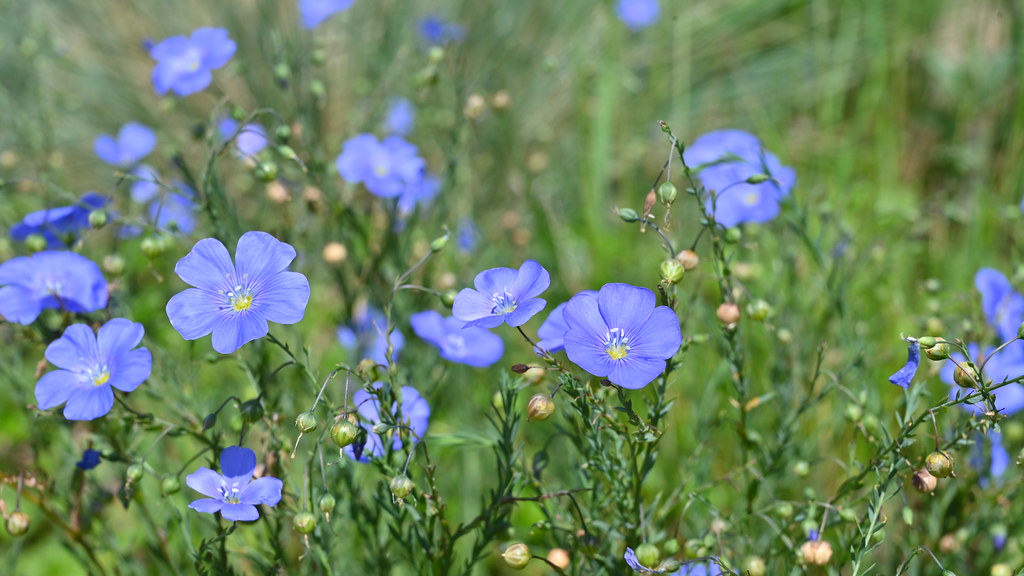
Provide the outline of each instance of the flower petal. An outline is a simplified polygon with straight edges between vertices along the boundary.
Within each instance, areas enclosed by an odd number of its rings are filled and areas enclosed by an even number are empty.
[[[592,334],[581,330],[571,330],[565,333],[563,342],[566,353],[570,360],[594,376],[606,377],[612,372],[614,363],[606,351],[603,342],[594,338]]]
[[[282,494],[283,482],[279,479],[271,477],[263,477],[254,480],[242,489],[239,495],[240,502],[251,504],[265,504],[270,506],[274,506],[281,500]]]
[[[908,358],[907,363],[894,374],[889,377],[889,381],[893,384],[904,388],[908,388],[920,364],[920,349],[917,341],[908,341]]]
[[[190,288],[172,297],[166,307],[166,312],[171,325],[185,340],[194,340],[202,337],[212,332],[222,316],[218,303],[218,295],[205,290]]]
[[[441,347],[442,351],[441,356],[447,360],[464,364],[475,367],[487,367],[500,360],[504,352],[504,346],[501,337],[481,327],[468,327],[460,330],[456,333],[464,343],[456,348],[449,343]]]
[[[198,492],[209,497],[219,499],[223,497],[222,491],[225,485],[225,480],[222,475],[206,467],[202,467],[186,477],[186,485]]]
[[[276,274],[286,269],[296,256],[296,250],[288,244],[280,241],[268,233],[257,231],[251,231],[244,234],[238,241],[235,256],[236,267],[239,280],[248,280],[248,285],[269,281]]]
[[[89,371],[98,367],[102,364],[100,351],[98,347],[96,337],[91,328],[83,324],[73,324],[64,331],[63,335],[48,346],[45,353],[47,360],[60,368],[77,372]]]
[[[188,507],[202,513],[215,513],[221,510],[225,504],[223,501],[210,498],[205,498],[196,500],[189,504]]]
[[[110,377],[108,381],[109,385],[124,392],[132,392],[146,380],[150,377],[152,370],[152,355],[146,347],[126,352],[114,358],[108,358],[108,365]]]
[[[581,293],[570,299],[563,311],[563,318],[569,331],[577,331],[591,339],[599,343],[603,342],[609,327],[600,312],[599,299],[591,294]]]
[[[246,343],[266,336],[270,330],[265,318],[260,314],[251,310],[234,314],[224,314],[220,316],[213,328],[212,347],[221,354],[229,354],[234,352]]]
[[[539,263],[533,260],[527,260],[521,266],[512,288],[513,295],[520,301],[538,296],[550,286],[550,276],[547,270],[542,267]]]
[[[227,520],[234,521],[253,521],[259,518],[258,510],[252,504],[240,503],[232,504],[227,502],[221,510],[222,517]]]
[[[92,420],[108,413],[113,405],[114,399],[112,389],[109,385],[79,387],[69,398],[64,410],[64,416],[69,420]]]
[[[671,358],[678,350],[682,342],[679,320],[674,311],[666,306],[658,306],[653,312],[631,342],[631,353],[641,357],[663,359]]]
[[[295,324],[303,319],[310,295],[310,287],[307,279],[303,274],[295,272],[279,272],[259,288],[258,295],[254,296],[253,306],[269,321],[281,324]]]
[[[637,337],[642,332],[642,328],[655,309],[656,299],[654,294],[651,290],[621,283],[610,283],[601,288],[598,299],[600,313],[609,328],[619,328],[627,334],[632,339]]]
[[[466,288],[460,291],[455,298],[452,309],[452,315],[460,320],[467,322],[471,322],[484,318],[495,317],[493,311],[495,307],[495,303],[490,295],[473,289]],[[502,321],[499,317],[498,324]]]
[[[220,457],[220,465],[222,475],[229,478],[234,478],[243,477],[247,480],[251,478],[257,464],[257,459],[254,451],[247,448],[236,446],[231,446],[222,451]]]
[[[65,370],[57,370],[46,374],[36,383],[35,392],[37,407],[41,410],[47,410],[65,403],[82,385],[82,379],[81,375]]]
[[[96,338],[101,355],[109,359],[128,352],[140,343],[145,331],[143,325],[123,318],[114,318],[101,327]]]
[[[184,75],[179,73],[174,82],[172,88],[175,93],[180,96],[187,96],[200,91],[204,89],[210,85],[212,81],[212,73],[207,69],[200,68],[199,70]]]
[[[626,389],[637,389],[642,388],[659,376],[666,369],[666,361],[661,359],[639,357],[631,353],[628,357],[612,363],[612,369],[607,377],[613,383]]]
[[[531,318],[546,307],[546,300],[539,298],[531,298],[520,302],[514,311],[504,316],[504,320],[509,326],[516,327],[523,325]]]
[[[222,290],[228,290],[234,287],[235,269],[227,250],[219,240],[212,238],[208,238],[198,241],[191,251],[176,264],[175,271],[183,281],[192,286],[216,293]]]
[[[31,290],[20,286],[8,285],[0,289],[0,313],[7,321],[24,325],[30,325],[39,315],[42,308],[41,301],[35,297]]]
[[[478,291],[488,298],[508,292],[510,293],[516,281],[519,272],[510,268],[501,267],[487,270],[481,272],[474,278],[474,285]]]

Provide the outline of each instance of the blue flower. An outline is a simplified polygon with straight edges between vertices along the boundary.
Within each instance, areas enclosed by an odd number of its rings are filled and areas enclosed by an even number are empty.
[[[179,96],[186,96],[204,89],[212,83],[212,70],[222,67],[231,59],[236,49],[236,43],[229,38],[227,30],[220,28],[199,28],[194,31],[190,38],[183,36],[169,37],[153,47],[150,54],[157,62],[152,74],[152,79],[156,92],[162,95],[172,90]]]
[[[265,129],[261,125],[254,123],[245,124],[239,132],[239,123],[230,117],[225,117],[218,124],[218,133],[221,138],[226,141],[238,132],[235,142],[235,146],[242,157],[251,157],[255,156],[266,147],[269,143]]]
[[[196,500],[189,504],[189,508],[204,513],[215,513],[219,511],[225,520],[234,521],[252,521],[260,518],[256,505],[263,504],[273,507],[280,501],[283,484],[281,480],[271,477],[253,478],[257,463],[256,455],[251,449],[233,446],[224,449],[220,456],[221,474],[203,466],[186,477],[186,483],[190,488],[208,497]]]
[[[190,234],[194,229],[195,225],[196,205],[194,201],[195,196],[191,188],[179,181],[176,186],[181,193],[168,193],[150,203],[147,210],[150,218],[154,223],[157,229],[169,231],[176,230],[186,235]]]
[[[99,450],[87,449],[83,451],[81,460],[76,463],[77,467],[82,470],[90,470],[96,467],[100,463],[102,454]]]
[[[387,366],[386,353],[388,339],[385,334],[387,327],[387,322],[383,313],[375,307],[364,304],[355,308],[351,322],[347,325],[339,327],[337,331],[337,336],[342,345],[347,349],[356,351],[360,359],[368,358],[380,365]],[[396,329],[390,334],[391,343],[393,348],[392,357],[396,360],[405,343],[403,335]]]
[[[619,0],[616,4],[616,13],[620,20],[630,28],[634,30],[639,30],[647,27],[653,24],[658,20],[660,9],[658,0]]]
[[[346,10],[350,8],[355,0],[299,0],[299,9],[302,19],[302,26],[307,29],[312,29],[316,27],[324,21],[335,14]]]
[[[386,115],[385,124],[385,131],[390,134],[405,136],[410,133],[413,129],[415,121],[415,109],[412,103],[408,99],[402,98],[398,98],[391,102]]]
[[[439,349],[443,358],[450,361],[476,367],[490,366],[501,358],[504,352],[503,343],[500,337],[479,326],[463,327],[464,322],[452,317],[443,317],[437,311],[425,311],[413,315],[410,320],[415,334]]]
[[[908,339],[908,358],[907,363],[894,374],[889,377],[889,381],[893,384],[904,388],[908,388],[920,364],[920,349],[918,343],[914,340]]]
[[[465,33],[462,27],[448,22],[437,16],[429,16],[419,21],[419,32],[420,36],[428,45],[433,46],[441,45],[448,42],[460,42],[464,37]]]
[[[378,396],[364,390],[357,390],[353,396],[353,400],[360,418],[360,424],[366,432],[366,442],[360,445],[355,444],[344,447],[344,452],[350,457],[358,461],[367,462],[372,458],[380,457],[386,452],[381,436],[373,432],[372,427],[381,421],[379,412],[380,404]],[[401,409],[398,422],[409,429],[400,428],[391,430],[385,433],[393,436],[392,445],[394,450],[400,450],[403,445],[402,438],[410,438],[413,443],[418,442],[426,434],[430,413],[430,408],[426,400],[413,387],[400,387]],[[381,388],[382,384],[378,382],[373,385],[375,389]],[[392,404],[392,411],[396,410],[398,403]]]
[[[459,222],[458,228],[456,233],[458,249],[464,253],[471,253],[477,245],[479,233],[477,228],[472,219],[468,217],[463,217]]]
[[[474,280],[475,289],[464,289],[457,294],[453,307],[453,316],[465,322],[465,327],[477,326],[493,328],[505,323],[513,327],[521,326],[546,306],[546,300],[536,297],[550,286],[550,275],[540,264],[533,260],[526,260],[518,271],[510,268],[494,268],[479,273]]]
[[[121,127],[116,138],[107,134],[100,135],[94,142],[94,151],[99,158],[110,165],[124,169],[134,166],[149,154],[155,147],[157,138],[153,130],[144,125],[130,121]]]
[[[45,351],[46,359],[60,369],[45,374],[36,384],[35,395],[39,409],[46,410],[66,403],[63,413],[68,420],[91,420],[107,414],[113,406],[114,398],[112,387],[124,392],[132,392],[151,375],[152,357],[147,348],[136,348],[144,334],[143,325],[120,318],[115,318],[102,325],[97,336],[87,325],[77,324],[69,326],[61,337],[50,344]]]
[[[44,308],[61,309],[77,313],[92,312],[106,307],[108,297],[106,281],[96,263],[76,253],[48,251],[29,256],[17,257],[0,265],[0,312],[8,321],[26,325],[32,323]]]
[[[982,376],[988,381],[998,384],[1024,374],[1024,342],[1015,342],[990,358],[984,366]],[[1024,409],[1024,385],[1017,383],[1010,383],[990,393],[995,397],[995,406],[1002,413],[1007,415],[1015,413]],[[952,360],[962,363],[967,360],[961,353],[954,353],[939,374],[942,380],[951,385],[950,398],[962,397],[975,393],[973,388],[962,388],[955,384],[953,377],[956,366]],[[979,402],[974,404],[960,404],[961,407],[981,416],[985,411],[984,404]],[[968,344],[968,351],[978,364],[981,360],[978,344]],[[985,352],[986,357],[992,354],[995,348],[987,348]]]
[[[168,317],[173,327],[187,340],[194,340],[211,333],[213,349],[223,354],[232,353],[246,343],[264,336],[269,332],[268,321],[284,324],[293,324],[302,320],[310,293],[308,281],[303,274],[285,271],[296,255],[295,249],[266,232],[246,232],[237,243],[235,264],[221,241],[211,238],[200,240],[189,253],[177,263],[175,270],[179,277],[194,288],[187,289],[171,298],[166,307]]]
[[[713,212],[715,220],[724,227],[732,227],[745,222],[765,222],[777,217],[780,202],[788,196],[795,183],[795,171],[791,168],[782,166],[777,157],[763,149],[758,139],[749,133],[737,130],[721,130],[705,134],[695,140],[684,153],[685,162],[698,172],[703,185],[714,196],[707,199],[706,207],[709,214]],[[747,178],[757,175],[767,175],[773,179],[757,184],[746,183]]]
[[[1001,433],[992,430],[986,435],[977,434],[975,444],[970,461],[973,467],[980,469],[988,468],[987,473],[983,472],[979,480],[979,484],[982,488],[986,488],[994,481],[999,482],[1010,465],[1010,456],[1002,441]],[[989,446],[989,455],[985,454],[983,438],[987,438]]]
[[[139,203],[144,203],[148,202],[157,196],[161,190],[159,173],[152,167],[146,164],[141,164],[132,170],[131,174],[134,178],[129,186],[130,194],[132,201]]]
[[[385,198],[390,198],[402,195],[410,185],[420,182],[426,165],[424,159],[420,157],[417,147],[396,136],[387,137],[382,143],[373,134],[360,134],[344,143],[342,152],[336,160],[337,169],[342,178],[353,183],[362,183],[374,195]]]
[[[33,212],[25,216],[22,221],[11,228],[10,233],[13,240],[22,242],[31,234],[37,234],[43,236],[47,242],[47,248],[53,250],[62,249],[77,241],[80,231],[89,227],[89,215],[92,211],[103,208],[107,205],[110,199],[95,193],[91,192],[85,194],[77,204]]]
[[[417,181],[411,182],[407,185],[405,190],[398,199],[397,206],[400,215],[407,215],[412,213],[418,205],[428,204],[439,193],[440,189],[441,183],[438,177],[428,172],[424,171]]]
[[[975,276],[975,285],[982,297],[982,308],[988,323],[995,329],[1002,340],[1007,341],[1014,339],[1024,318],[1024,296],[1014,290],[1005,276],[996,270],[989,268],[981,268]]]
[[[562,303],[555,308],[537,331],[537,337],[541,339],[538,343],[538,347],[552,353],[560,351],[564,348],[563,336],[568,329],[563,316],[564,309],[567,303]],[[583,294],[588,294],[594,297],[598,297],[598,292],[591,290],[580,292]]]
[[[648,289],[613,282],[602,287],[596,297],[586,293],[577,294],[569,301],[562,314],[569,330],[564,333],[564,347],[569,359],[595,376],[606,377],[613,383],[624,388],[634,389],[643,388],[666,369],[666,360],[677,352],[681,344],[681,330],[675,313],[666,306],[656,306],[655,294]]]

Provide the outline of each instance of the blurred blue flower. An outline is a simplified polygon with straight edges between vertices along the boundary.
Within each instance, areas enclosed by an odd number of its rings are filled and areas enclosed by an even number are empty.
[[[385,334],[387,327],[387,322],[385,316],[379,309],[367,304],[356,305],[351,321],[347,324],[338,328],[337,336],[343,347],[356,353],[360,359],[368,358],[380,365],[387,366],[386,352],[388,339]],[[390,336],[393,349],[392,356],[397,361],[400,352],[404,347],[404,337],[400,331],[394,330]]]
[[[465,37],[465,31],[461,26],[448,22],[438,16],[429,16],[420,20],[419,25],[419,35],[424,42],[431,46],[441,45],[450,42],[459,42]]]
[[[236,44],[230,38],[226,29],[220,28],[199,28],[194,31],[190,38],[183,36],[176,36],[165,39],[153,47],[150,54],[157,62],[152,74],[152,80],[157,93],[162,95],[172,90],[179,96],[186,96],[204,89],[212,83],[212,70],[225,66],[235,52]]]
[[[795,172],[792,168],[783,166],[776,156],[764,150],[756,136],[738,130],[722,130],[707,133],[696,139],[684,153],[685,163],[698,172],[704,187],[714,196],[707,199],[706,208],[709,214],[713,212],[716,221],[726,228],[749,222],[765,222],[777,217],[780,202],[788,196],[795,183]],[[746,183],[747,178],[765,174],[773,179],[756,184]]]
[[[412,131],[415,123],[415,108],[411,102],[405,98],[396,98],[390,103],[385,120],[385,130],[387,133],[401,136],[406,136]]]
[[[255,123],[249,123],[242,127],[234,143],[241,157],[254,157],[268,145],[267,134],[263,126]],[[222,140],[229,140],[239,129],[239,122],[229,117],[224,117],[218,124],[218,133]]]
[[[471,253],[475,248],[478,241],[479,231],[471,218],[467,217],[463,217],[459,222],[458,228],[456,233],[457,241],[457,246],[460,251],[464,253]]]
[[[562,303],[555,308],[537,331],[537,336],[540,340],[538,343],[538,347],[552,353],[560,351],[564,348],[563,337],[568,328],[563,316],[563,311],[568,303]],[[583,294],[588,294],[596,298],[598,297],[598,291],[587,290],[580,293]]]
[[[465,327],[478,326],[486,328],[493,328],[505,323],[513,327],[521,326],[546,306],[546,300],[537,297],[550,286],[550,273],[534,260],[526,260],[518,271],[510,268],[494,268],[479,273],[474,280],[475,289],[466,288],[459,292],[455,299],[452,311],[454,317],[465,322]]]
[[[620,20],[628,27],[634,30],[639,30],[647,27],[653,24],[658,20],[660,9],[658,0],[619,0],[616,4],[616,13]]]
[[[634,389],[643,388],[666,369],[666,360],[677,352],[681,344],[681,332],[678,319],[673,311],[666,306],[656,306],[655,294],[647,289],[620,283],[611,283],[602,287],[596,297],[591,294],[583,293],[573,296],[562,312],[568,329],[564,334],[564,348],[570,360],[595,376],[608,378],[611,382],[624,388]]]
[[[68,327],[60,338],[50,344],[45,351],[46,359],[60,369],[45,374],[36,384],[35,391],[38,409],[46,410],[66,403],[63,413],[68,420],[91,420],[107,414],[113,406],[114,398],[112,387],[124,392],[132,392],[151,375],[152,355],[145,347],[136,349],[144,334],[143,325],[121,318],[115,318],[104,324],[96,335],[88,325],[75,324]]]
[[[981,268],[975,276],[975,285],[982,297],[982,308],[988,323],[995,330],[1003,341],[1008,341],[1014,339],[1024,318],[1024,296],[1014,290],[1005,276],[996,270],[989,268]]]
[[[344,143],[342,152],[335,161],[341,178],[353,183],[362,183],[373,194],[386,199],[399,196],[407,191],[408,186],[419,183],[423,176],[426,162],[419,155],[417,147],[397,136],[388,137],[382,143],[373,134],[360,134]]]
[[[77,467],[82,470],[90,470],[96,467],[100,463],[102,454],[99,450],[87,449],[83,451],[81,460],[76,463]]]
[[[37,234],[43,236],[47,242],[47,248],[53,250],[65,248],[78,240],[80,230],[89,228],[89,214],[94,210],[104,208],[110,199],[90,191],[81,197],[78,204],[33,212],[25,216],[20,223],[16,224],[11,228],[10,233],[13,240],[23,242],[30,234]]]
[[[299,0],[299,9],[302,20],[302,26],[307,29],[312,29],[316,27],[324,21],[335,14],[346,10],[350,8],[355,0]]]
[[[121,127],[116,138],[107,134],[100,135],[94,142],[94,151],[99,158],[108,164],[119,168],[127,169],[137,164],[154,149],[157,139],[156,134],[149,128],[139,123],[129,122]]]
[[[1024,342],[1015,342],[990,358],[984,366],[982,375],[985,379],[996,385],[1024,374]],[[1015,413],[1024,409],[1024,385],[1012,383],[991,392],[995,399],[995,406],[1002,413],[1007,415]],[[974,388],[962,388],[955,384],[953,377],[956,366],[953,361],[965,362],[964,354],[954,353],[943,368],[940,374],[941,379],[952,386],[949,395],[952,400],[958,395],[962,397],[975,393]],[[961,404],[960,407],[980,415],[985,411],[983,402],[973,404]],[[970,343],[967,350],[978,365],[981,361],[978,344]],[[986,357],[992,354],[995,348],[987,348],[985,352]]]
[[[32,324],[44,308],[61,309],[77,313],[92,312],[104,308],[107,304],[108,295],[106,282],[98,266],[90,260],[76,253],[59,251],[45,251],[29,256],[17,257],[0,265],[0,309],[0,313],[6,320],[24,325]]]
[[[133,201],[139,203],[145,203],[151,200],[159,194],[161,187],[159,183],[160,179],[159,173],[152,167],[146,164],[141,164],[132,170],[131,174],[134,178],[129,186],[130,195]]]
[[[503,354],[503,343],[500,337],[479,326],[463,328],[463,322],[453,317],[443,317],[437,311],[425,311],[413,315],[410,320],[415,334],[439,349],[442,358],[454,362],[476,367],[487,367],[499,360]]]
[[[188,236],[194,230],[197,207],[195,203],[195,192],[183,182],[177,182],[173,184],[179,192],[175,193],[168,193],[154,200],[148,207],[147,211],[151,220],[159,230],[172,231],[176,230]]]
[[[233,446],[224,449],[220,456],[221,474],[203,466],[186,477],[186,483],[190,488],[208,497],[196,500],[189,504],[189,508],[204,513],[215,513],[219,511],[225,520],[234,521],[252,521],[260,518],[256,505],[263,504],[273,507],[281,500],[283,484],[281,480],[271,477],[253,478],[257,463],[255,452],[247,448]]]
[[[1010,465],[1010,457],[1009,453],[1003,444],[1001,434],[994,430],[990,430],[987,435],[977,434],[970,461],[972,467],[984,471],[987,467],[987,471],[983,472],[979,480],[979,484],[982,488],[986,488],[994,481],[998,483]],[[989,447],[987,455],[983,446],[987,443]]]
[[[893,384],[904,388],[908,388],[920,364],[920,349],[918,343],[914,340],[908,340],[908,358],[907,363],[894,374],[889,377],[889,381]]]
[[[238,240],[234,264],[225,246],[219,240],[211,238],[200,240],[189,253],[176,264],[175,271],[188,285],[195,286],[172,297],[165,309],[173,327],[187,340],[195,340],[212,332],[212,346],[218,353],[230,354],[246,343],[264,336],[269,332],[268,321],[284,324],[293,324],[302,320],[310,293],[308,281],[303,274],[285,271],[296,255],[294,248],[264,232],[250,231]]]
[[[362,389],[354,392],[353,401],[360,418],[360,426],[366,430],[366,440],[364,444],[353,444],[343,448],[346,454],[357,461],[368,462],[373,458],[382,456],[386,451],[381,436],[372,431],[373,426],[381,421],[379,412],[380,404],[378,396]],[[393,429],[385,433],[393,437],[392,444],[394,450],[400,450],[403,446],[402,437],[409,438],[414,443],[422,439],[426,432],[431,411],[426,399],[422,397],[416,389],[406,386],[399,389],[399,397],[402,405],[397,423],[410,429]],[[378,382],[372,386],[376,389],[381,389],[382,383]],[[398,407],[398,401],[392,404],[393,413]]]
[[[398,211],[400,215],[407,215],[412,213],[418,205],[422,205],[427,204],[435,198],[440,191],[441,183],[438,177],[425,171],[423,171],[419,179],[408,184],[398,200],[397,205]]]

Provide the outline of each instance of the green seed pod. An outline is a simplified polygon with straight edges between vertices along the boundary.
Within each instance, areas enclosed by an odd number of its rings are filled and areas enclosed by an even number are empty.
[[[312,411],[308,411],[301,413],[296,417],[295,424],[300,430],[303,433],[310,433],[316,430],[318,426],[318,421],[315,415]]]
[[[396,501],[402,500],[412,492],[415,487],[413,481],[404,474],[401,474],[391,479],[389,486],[393,496]]]
[[[180,491],[181,485],[179,478],[175,475],[167,475],[161,482],[161,493],[164,495],[168,495],[176,493]]]
[[[312,52],[310,56],[311,63],[317,66],[324,65],[326,58],[326,53],[324,49],[320,48],[315,48]]]
[[[279,141],[283,142],[287,142],[291,138],[292,134],[292,130],[290,126],[283,124],[278,126],[275,130],[275,138]]]
[[[917,492],[929,494],[933,493],[936,488],[939,480],[926,469],[920,469],[912,476],[912,484]]]
[[[658,187],[658,195],[661,202],[666,205],[671,205],[676,200],[678,192],[676,186],[669,181],[665,181]]]
[[[737,227],[728,228],[725,232],[724,239],[727,243],[735,244],[739,242],[742,238],[742,234],[741,230]]]
[[[925,350],[925,353],[928,358],[934,361],[941,361],[949,358],[950,354],[950,347],[948,343],[944,342],[940,342]]]
[[[32,253],[40,252],[46,249],[48,243],[45,237],[39,234],[29,234],[25,239],[26,248]]]
[[[927,337],[922,337],[917,340],[919,347],[924,350],[934,347],[939,341],[934,337],[926,336]]]
[[[126,265],[124,260],[120,255],[114,254],[109,254],[104,257],[102,261],[102,269],[111,276],[116,277],[121,275],[124,273]]]
[[[641,565],[648,567],[654,567],[660,562],[661,554],[657,547],[650,543],[645,542],[639,545],[635,550],[636,556]]]
[[[151,260],[156,258],[163,254],[166,247],[164,242],[156,236],[148,236],[143,238],[140,244],[140,248],[144,255]]]
[[[992,565],[990,569],[990,576],[1013,576],[1013,569],[1009,565],[1004,563]]]
[[[783,502],[785,503],[778,504],[775,508],[775,512],[780,518],[789,519],[794,515],[795,511],[793,505],[789,503]]]
[[[747,178],[746,181],[747,184],[752,184],[756,185],[770,180],[770,176],[763,174],[756,174]]]
[[[315,515],[307,511],[303,511],[295,515],[293,519],[293,526],[296,531],[302,534],[308,534],[312,533],[316,525],[316,519]]]
[[[502,555],[504,562],[511,568],[517,570],[521,570],[525,568],[531,560],[532,556],[531,552],[527,545],[522,543],[515,543],[506,548]]]
[[[133,463],[127,467],[125,476],[127,484],[133,484],[139,481],[143,477],[144,471],[143,465],[139,463]]]
[[[801,478],[805,478],[809,475],[810,469],[809,463],[805,461],[801,460],[794,463],[792,470],[794,475]]]
[[[243,403],[240,408],[240,413],[244,421],[251,424],[259,421],[263,418],[265,411],[259,398],[256,398]]]
[[[273,182],[278,177],[278,167],[276,163],[267,161],[259,162],[254,169],[255,176],[261,181],[265,183]]]
[[[673,556],[679,553],[681,547],[679,541],[674,538],[669,538],[662,546],[663,551],[666,556]]]
[[[932,451],[926,458],[925,462],[927,471],[936,478],[946,478],[953,474],[954,466],[955,462],[953,457],[946,451]]]
[[[674,573],[679,570],[682,564],[677,560],[670,558],[664,560],[657,565],[655,569],[657,572],[666,573]]]
[[[761,322],[767,319],[773,311],[771,305],[763,299],[757,299],[747,305],[746,312],[748,316],[755,321]]]
[[[684,275],[685,271],[682,265],[675,259],[665,259],[660,265],[659,270],[661,278],[665,281],[671,284],[676,284],[680,282]]]
[[[15,509],[7,518],[5,524],[6,531],[12,536],[17,537],[24,535],[29,530],[31,523],[31,518],[25,513]]]
[[[318,506],[321,512],[325,514],[328,518],[335,508],[336,500],[334,496],[330,493],[326,493],[319,499]]]
[[[350,445],[355,441],[358,431],[358,427],[347,419],[341,419],[332,426],[331,431],[332,438],[339,448],[343,448]]]
[[[620,219],[628,223],[636,222],[640,219],[637,213],[634,209],[628,208],[618,209],[617,213]]]
[[[954,382],[958,385],[964,387],[972,387],[976,385],[977,372],[973,365],[969,362],[960,362],[957,366],[954,372]]]
[[[441,236],[434,239],[430,244],[430,248],[432,252],[438,252],[444,249],[448,242],[450,236],[447,232]]]
[[[745,559],[743,563],[743,573],[748,576],[764,576],[766,572],[766,568],[764,560],[757,556],[752,556]]]
[[[455,289],[451,289],[445,291],[441,293],[440,298],[444,306],[450,309],[454,304],[455,299],[458,293]]]
[[[106,211],[102,209],[98,209],[90,212],[88,216],[88,221],[91,228],[99,229],[105,226],[108,221],[108,215]]]
[[[536,394],[528,401],[527,414],[529,420],[533,420],[542,421],[547,419],[555,412],[555,404],[551,398],[544,394]]]

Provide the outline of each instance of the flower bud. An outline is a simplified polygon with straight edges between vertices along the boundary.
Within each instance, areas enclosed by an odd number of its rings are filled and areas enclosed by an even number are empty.
[[[670,558],[664,560],[657,565],[655,569],[656,572],[665,573],[670,573],[674,574],[679,570],[682,565],[680,561]]]
[[[296,514],[293,519],[293,526],[296,531],[302,534],[308,534],[312,533],[316,525],[316,519],[315,515],[307,511],[303,511]]]
[[[809,463],[803,460],[798,460],[800,461],[795,462],[792,468],[793,474],[801,478],[806,478],[809,474],[810,470]]]
[[[428,54],[428,61],[432,64],[439,64],[443,59],[445,54],[444,49],[440,46],[434,46],[429,49]]]
[[[396,501],[402,500],[412,492],[415,486],[412,480],[404,474],[401,474],[391,479],[389,486],[393,496]]]
[[[388,424],[384,422],[379,422],[373,425],[372,430],[375,434],[381,435],[392,429],[392,425]]]
[[[45,237],[40,234],[33,233],[28,235],[25,239],[26,248],[32,253],[43,251],[47,248],[47,241]]]
[[[555,405],[552,399],[544,394],[536,394],[529,400],[527,410],[528,419],[533,420],[542,421],[547,419],[555,412]]]
[[[140,248],[144,255],[151,260],[158,257],[163,254],[166,248],[165,242],[157,236],[152,235],[143,238],[140,244]]]
[[[662,279],[671,284],[677,284],[683,278],[685,270],[682,265],[675,259],[666,259],[660,265],[660,274]]]
[[[486,101],[480,94],[473,94],[469,95],[463,108],[463,112],[466,117],[471,120],[476,120],[480,118],[486,109]]]
[[[450,289],[441,293],[440,297],[443,305],[450,309],[454,304],[455,299],[458,293],[455,289]]]
[[[10,535],[16,537],[24,535],[29,529],[31,522],[31,518],[25,513],[19,510],[14,510],[7,518],[5,524],[5,528]]]
[[[310,433],[316,430],[318,426],[318,422],[315,414],[311,411],[308,411],[301,413],[296,417],[295,424],[300,430],[303,433]]]
[[[745,576],[764,576],[766,572],[766,568],[764,560],[757,556],[751,556],[744,560],[742,572]]]
[[[746,179],[746,184],[752,184],[756,185],[764,182],[770,180],[770,176],[763,174],[754,174]]]
[[[937,478],[945,478],[950,476],[953,472],[955,462],[952,456],[947,451],[932,451],[926,458],[925,462],[927,471]]]
[[[259,162],[254,169],[254,175],[261,181],[267,183],[274,181],[277,177],[278,173],[278,168],[276,163],[267,161]]]
[[[699,265],[700,260],[695,251],[686,249],[680,252],[675,257],[687,272],[695,268]]]
[[[217,411],[204,417],[202,424],[202,431],[206,431],[210,429],[216,425],[218,415]]]
[[[126,468],[126,483],[133,484],[139,481],[143,477],[144,471],[142,464],[138,463],[133,463]]]
[[[656,546],[646,542],[639,545],[635,550],[637,561],[642,565],[648,567],[654,567],[660,562],[661,556],[660,552]]]
[[[669,181],[665,181],[658,187],[658,195],[661,202],[666,205],[671,205],[676,200],[678,192],[676,186]]]
[[[920,469],[914,473],[912,480],[912,484],[917,491],[921,493],[932,494],[937,487],[938,479],[934,476],[926,469]]]
[[[742,233],[740,229],[736,227],[732,227],[725,230],[724,240],[728,243],[735,244],[739,242],[742,238]]]
[[[90,228],[99,229],[105,226],[108,221],[108,215],[106,211],[102,209],[98,209],[90,212],[88,216],[88,221]]]
[[[831,544],[827,541],[821,540],[807,540],[801,547],[801,553],[805,562],[812,565],[822,566],[828,563],[832,556],[833,552]]]
[[[757,299],[750,303],[746,308],[746,313],[752,320],[761,322],[767,319],[772,314],[772,308],[769,303],[762,299]]]
[[[550,550],[546,558],[548,562],[556,566],[562,570],[566,570],[570,564],[570,555],[565,549],[559,548],[555,548]]]
[[[341,419],[332,426],[331,431],[332,438],[339,448],[343,448],[351,444],[355,441],[358,431],[358,427],[347,419]]]
[[[116,277],[121,275],[124,273],[126,266],[124,258],[117,254],[107,254],[102,261],[102,269],[111,276]]]
[[[508,546],[502,555],[506,565],[516,570],[521,570],[525,568],[531,560],[532,556],[531,552],[527,545],[522,543],[518,543]]]
[[[445,234],[432,240],[430,244],[430,250],[433,252],[438,252],[444,249],[448,242],[450,235],[446,232]]]
[[[724,302],[716,309],[716,315],[721,322],[726,325],[731,325],[737,323],[740,319],[740,312],[739,308],[735,303],[729,302]]]
[[[291,127],[286,124],[280,124],[275,130],[275,138],[279,141],[285,142],[289,140],[292,135],[292,131]]]
[[[319,499],[318,506],[321,512],[329,519],[329,515],[334,510],[336,503],[335,497],[331,493],[326,493]]]
[[[925,353],[928,358],[932,360],[937,361],[948,359],[950,355],[950,347],[948,343],[944,342],[938,342],[933,346],[925,349]]]
[[[954,382],[958,385],[964,387],[972,387],[976,384],[975,379],[978,375],[972,363],[966,362],[960,362],[957,366],[954,372]]]
[[[717,517],[712,520],[710,524],[710,528],[711,532],[717,535],[720,534],[728,529],[728,523],[720,517]]]
[[[527,372],[530,368],[528,365],[519,363],[521,364],[516,364],[511,367],[511,371],[518,374],[523,374]]]
[[[176,493],[180,490],[181,486],[180,479],[175,475],[167,475],[161,482],[161,493],[164,495],[168,495]]]
[[[331,241],[325,245],[322,252],[322,256],[325,262],[329,264],[339,264],[347,259],[347,249],[345,245],[338,242]]]
[[[259,397],[245,402],[240,407],[240,413],[244,421],[251,424],[260,421],[263,417],[265,412]]]
[[[934,347],[939,341],[934,337],[928,336],[917,338],[918,344],[920,348],[924,350]]]
[[[617,214],[621,220],[625,222],[630,223],[638,221],[639,217],[637,213],[634,209],[627,208],[617,210]]]

